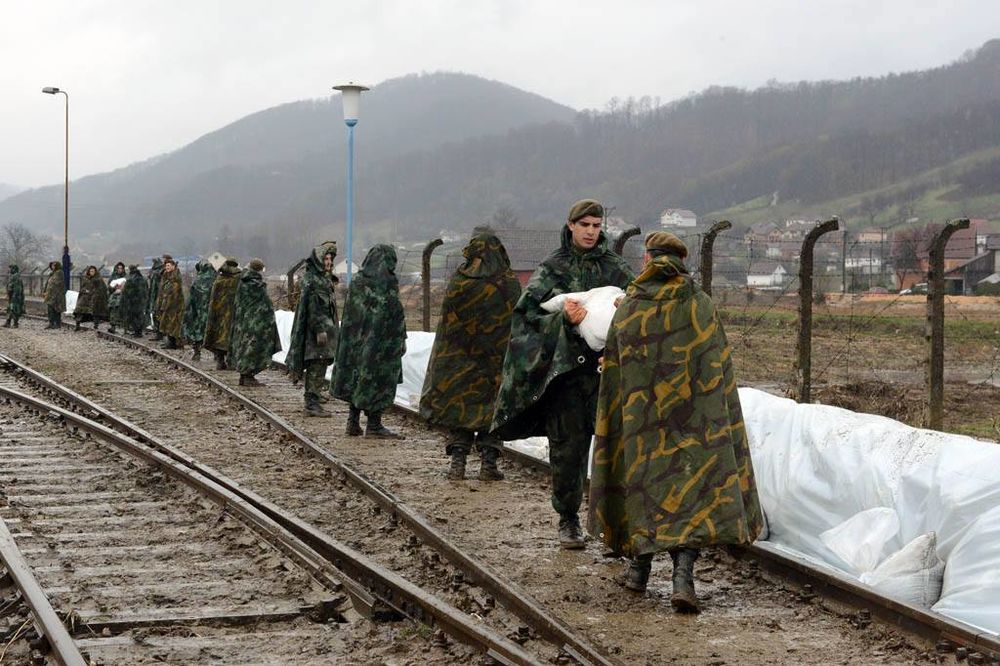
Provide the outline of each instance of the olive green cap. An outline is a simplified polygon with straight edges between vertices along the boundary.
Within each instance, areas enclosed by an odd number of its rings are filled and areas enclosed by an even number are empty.
[[[249,262],[248,266],[250,269],[255,271],[260,272],[264,270],[265,266],[264,262],[259,258],[254,258]]]
[[[594,199],[582,199],[573,204],[569,211],[568,218],[568,222],[575,222],[584,217],[591,216],[604,218],[604,208],[601,203]]]
[[[678,256],[683,259],[687,257],[688,253],[688,249],[682,240],[674,234],[666,231],[653,231],[646,236],[645,243],[645,247],[647,251],[654,251],[661,253],[673,254]]]

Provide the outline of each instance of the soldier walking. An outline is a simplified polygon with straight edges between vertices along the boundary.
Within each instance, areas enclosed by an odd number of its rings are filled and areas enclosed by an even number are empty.
[[[548,436],[552,484],[552,504],[560,518],[558,531],[560,544],[564,549],[579,549],[585,546],[578,516],[589,448],[594,429],[599,381],[598,366],[599,352],[594,351],[571,329],[586,317],[586,310],[575,301],[567,300],[563,312],[548,313],[539,304],[557,295],[613,285],[624,289],[634,276],[622,258],[609,249],[601,226],[604,214],[604,207],[594,199],[583,199],[572,206],[562,233],[562,244],[536,270],[513,311],[511,336],[504,362],[502,383],[497,400],[493,426],[498,436],[507,440],[538,436]]]
[[[451,278],[445,296],[420,400],[420,415],[431,423],[451,430],[445,452],[452,458],[448,476],[451,480],[464,480],[467,457],[478,434],[478,446],[482,459],[479,478],[487,481],[504,479],[496,464],[501,452],[501,441],[489,432],[493,415],[493,407],[500,384],[504,355],[509,341],[512,311],[520,295],[520,285],[511,269],[507,252],[498,237],[490,231],[475,234],[463,251],[465,261]]]
[[[15,264],[11,264],[9,268],[9,275],[6,287],[6,293],[8,302],[7,309],[7,318],[3,326],[5,328],[19,328],[19,318],[24,314],[24,308],[25,304],[23,282],[20,273],[19,266]]]
[[[204,336],[204,348],[212,351],[216,362],[216,370],[227,370],[227,355],[229,351],[236,293],[239,285],[240,271],[238,261],[234,258],[228,258],[220,269],[219,273],[212,285]]]
[[[98,330],[100,321],[109,319],[108,302],[108,286],[100,276],[96,266],[92,265],[86,268],[81,278],[81,283],[76,304],[73,315],[75,320],[75,331],[80,331],[82,323],[93,321],[94,330]]]
[[[337,250],[337,243],[328,241],[315,248],[306,262],[304,276],[301,282],[300,297],[295,313],[286,364],[293,381],[304,380],[305,415],[311,417],[331,417],[330,413],[321,407],[320,397],[328,386],[325,379],[326,368],[334,361],[338,340],[338,323],[334,293],[334,279],[332,272]]]
[[[49,265],[51,273],[46,283],[43,293],[43,299],[46,305],[49,322],[45,329],[59,329],[61,325],[61,317],[66,308],[66,287],[62,273],[62,264],[58,261],[52,261]]]
[[[146,280],[142,275],[137,265],[129,265],[129,272],[122,292],[121,311],[122,322],[126,333],[130,333],[133,337],[141,338],[148,323],[148,289]]]
[[[399,298],[398,281],[395,272],[397,257],[395,249],[390,245],[380,244],[371,248],[364,260],[359,273],[352,280],[345,305],[331,386],[331,395],[349,403],[349,416],[345,434],[353,436],[361,435],[360,415],[363,410],[367,419],[364,433],[366,437],[385,439],[401,439],[400,435],[386,428],[381,421],[382,414],[393,402],[397,386],[402,378],[402,357],[405,353],[406,335],[404,312]]]
[[[211,263],[207,261],[196,263],[196,276],[190,288],[185,306],[182,329],[183,338],[192,344],[193,350],[192,360],[197,361],[201,359],[201,351],[208,315],[209,301],[217,273]]]
[[[173,258],[168,255],[164,257],[162,276],[160,280],[157,301],[154,311],[157,316],[159,331],[161,335],[167,337],[167,342],[160,346],[165,349],[183,349],[182,324],[184,305],[183,287],[180,274]]]
[[[262,274],[265,267],[261,259],[255,258],[249,262],[248,267],[242,274],[235,302],[234,321],[230,345],[230,364],[240,373],[239,386],[261,386],[255,376],[270,365],[273,354],[281,349],[273,305],[267,291],[267,287]]]
[[[646,265],[613,316],[604,353],[590,488],[588,529],[617,554],[633,558],[623,584],[632,591],[645,592],[654,553],[667,550],[673,561],[673,608],[679,612],[700,612],[693,583],[693,566],[700,548],[727,544],[750,545],[764,524],[727,339],[711,299],[694,283],[683,262],[688,250],[678,237],[659,230],[646,238]]]
[[[148,297],[147,299],[146,326],[151,324],[154,335],[153,340],[158,341],[162,340],[163,336],[160,330],[158,314],[156,308],[158,302],[160,286],[164,265],[163,260],[157,257],[152,260],[151,267],[148,278]]]

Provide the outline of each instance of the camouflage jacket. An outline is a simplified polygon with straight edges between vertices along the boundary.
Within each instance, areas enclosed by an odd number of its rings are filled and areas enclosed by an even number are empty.
[[[281,349],[275,317],[273,304],[268,294],[266,284],[261,273],[247,268],[241,277],[235,301],[234,320],[230,344],[230,365],[242,374],[255,374],[269,367],[272,355]]]
[[[338,321],[333,278],[324,271],[323,260],[315,248],[306,263],[305,272],[300,282],[300,297],[295,312],[290,339],[290,347],[286,356],[286,364],[293,379],[301,378],[307,361],[320,360],[325,361],[328,365],[334,361],[338,342]],[[327,340],[325,345],[320,345],[316,338],[320,332],[326,332]]]
[[[563,227],[561,247],[546,258],[533,275],[514,309],[510,339],[504,360],[502,381],[495,408],[493,426],[505,440],[545,435],[543,415],[533,408],[543,396],[550,382],[557,377],[596,359],[583,338],[576,334],[562,312],[548,313],[540,307],[541,303],[559,294],[583,291],[604,286],[626,288],[633,277],[632,271],[622,258],[607,248],[606,238],[602,231],[596,247],[582,252],[573,247],[569,228]]]
[[[194,343],[203,341],[208,314],[209,301],[217,273],[211,263],[206,261],[196,264],[196,276],[190,288],[185,306],[182,328],[182,333],[185,340]]]
[[[122,295],[121,306],[121,321],[130,330],[142,330],[149,324],[147,304],[148,297],[147,284],[145,279],[137,268],[132,268],[129,273]]]
[[[749,544],[759,535],[763,522],[731,358],[731,350],[716,311],[709,297],[696,286],[679,258],[667,255],[649,261],[616,311],[608,335],[599,392],[595,450],[593,454],[588,528],[616,553],[633,557],[682,546],[698,548],[726,544]]]
[[[481,234],[474,237],[463,251],[465,262],[450,280],[445,296],[420,400],[420,415],[431,423],[447,427],[477,431],[490,429],[496,396],[499,388],[504,357],[510,335],[510,322],[513,308],[520,295],[520,285],[511,269],[506,249],[494,234]]]
[[[56,310],[61,313],[66,310],[66,291],[61,262],[52,262],[52,271],[46,283],[43,294],[43,299],[46,305]]]
[[[96,318],[105,319],[109,318],[108,293],[107,283],[96,272],[93,277],[87,277],[86,273],[93,267],[88,267],[81,278],[79,292],[73,315],[92,315]]]
[[[10,265],[10,273],[6,287],[6,293],[8,302],[7,309],[7,315],[19,317],[24,314],[24,310],[25,302],[23,284],[18,265]]]
[[[184,301],[183,286],[179,270],[175,268],[172,272],[163,272],[159,282],[159,292],[157,298],[156,311],[159,323],[159,330],[164,335],[177,338],[182,338],[182,323],[184,308]]]
[[[163,261],[159,258],[154,258],[152,262],[148,277],[148,283],[147,316],[154,314],[158,301],[160,285],[163,272]]]
[[[390,406],[394,400],[396,387],[401,380],[402,366],[401,359],[405,351],[406,329],[403,309],[399,297],[398,281],[395,272],[397,260],[395,249],[389,245],[381,244],[373,247],[368,253],[359,272],[352,280],[345,305],[331,388],[332,395],[366,411],[379,412]]]
[[[231,265],[223,265],[212,286],[204,332],[204,341],[203,346],[207,349],[225,352],[229,350],[236,294],[239,284],[241,272],[239,268]]]

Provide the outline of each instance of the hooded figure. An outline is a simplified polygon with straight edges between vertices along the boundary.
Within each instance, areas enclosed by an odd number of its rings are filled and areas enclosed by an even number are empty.
[[[597,201],[585,198],[572,206],[562,233],[562,244],[535,271],[514,309],[510,340],[504,362],[502,383],[497,399],[493,425],[501,439],[519,439],[535,436],[548,436],[552,479],[552,504],[559,516],[559,542],[564,549],[577,549],[585,547],[578,514],[596,413],[599,352],[592,350],[573,329],[587,314],[575,301],[567,301],[564,312],[549,313],[540,304],[557,295],[608,286],[626,287],[634,275],[622,258],[608,249],[601,225],[605,209]]]
[[[332,274],[333,264],[337,251],[336,243],[328,241],[315,248],[306,262],[304,275],[300,283],[300,297],[295,312],[286,364],[293,381],[304,380],[305,388],[305,415],[315,417],[329,417],[330,413],[321,407],[320,400],[326,383],[325,378],[326,369],[334,360],[338,342],[338,322],[334,292],[335,278]]]
[[[107,281],[108,297],[109,323],[110,322],[109,332],[113,334],[116,333],[116,327],[124,325],[121,314],[121,303],[124,284],[127,279],[127,271],[124,263],[119,261],[114,266],[112,272]]]
[[[164,262],[163,270],[159,283],[159,291],[155,308],[159,323],[159,330],[162,335],[167,337],[167,341],[161,346],[165,349],[176,349],[183,348],[182,325],[184,306],[184,297],[181,276],[175,261],[168,256]]]
[[[157,341],[162,340],[163,336],[160,332],[158,314],[156,310],[159,294],[160,284],[162,276],[164,263],[162,259],[158,258],[153,258],[148,278],[148,289],[147,310],[146,314],[147,322],[147,326],[151,323],[154,334],[153,340]]]
[[[196,264],[196,276],[191,285],[185,307],[182,328],[182,337],[192,344],[194,350],[192,360],[201,360],[201,350],[208,314],[209,301],[217,273],[211,263],[204,261]]]
[[[19,266],[15,264],[11,264],[9,268],[9,276],[6,288],[6,293],[8,302],[7,311],[7,318],[3,326],[6,328],[19,328],[19,319],[24,313],[25,302],[23,284],[20,274]]]
[[[49,323],[45,329],[59,329],[61,325],[61,316],[66,308],[66,287],[62,272],[62,264],[58,261],[52,261],[49,265],[51,272],[43,292],[43,299],[46,305]]]
[[[267,287],[262,274],[265,264],[259,259],[253,259],[241,276],[235,302],[234,321],[230,345],[230,363],[240,374],[239,385],[244,386],[259,386],[260,382],[254,376],[270,365],[273,354],[281,349],[273,304],[267,292]]]
[[[360,412],[364,411],[367,417],[365,436],[396,440],[401,437],[381,424],[381,413],[393,403],[397,385],[402,379],[402,357],[405,352],[406,331],[404,313],[399,297],[398,279],[395,274],[397,259],[396,250],[390,245],[380,244],[371,248],[364,260],[360,271],[352,280],[345,305],[331,388],[332,395],[350,404],[347,435],[361,435]]]
[[[727,339],[712,301],[694,282],[683,263],[687,248],[672,234],[656,231],[647,238],[647,263],[614,314],[605,349],[599,396],[589,504],[589,531],[617,554],[634,558],[625,583],[630,590],[645,591],[653,554],[667,549],[674,561],[674,609],[683,612],[698,612],[691,571],[699,548],[729,544],[750,545],[764,524]]]
[[[81,330],[81,323],[93,321],[96,331],[101,321],[109,319],[108,292],[108,285],[99,274],[96,266],[91,265],[87,267],[81,277],[79,293],[73,315],[76,322],[75,331]]]
[[[506,349],[509,340],[511,315],[520,294],[520,285],[510,267],[510,262],[503,244],[491,231],[474,235],[463,251],[465,261],[451,278],[445,296],[420,400],[420,414],[432,424],[449,428],[451,432],[445,452],[452,457],[449,479],[458,480],[464,478],[467,457],[475,437],[479,433],[478,445],[482,456],[480,480],[498,480],[504,478],[495,465],[500,453],[501,442],[489,432]]]
[[[136,265],[130,265],[128,276],[122,292],[121,309],[121,317],[126,333],[131,333],[134,337],[141,338],[148,322],[148,291],[147,282]]]
[[[220,269],[211,289],[204,335],[204,348],[211,350],[215,358],[217,370],[227,370],[227,354],[229,349],[236,293],[239,285],[240,269],[236,258],[228,258]]]
[[[125,264],[119,260],[114,266],[112,272],[107,281],[109,293],[111,289],[111,282],[121,278],[127,278],[127,272]]]

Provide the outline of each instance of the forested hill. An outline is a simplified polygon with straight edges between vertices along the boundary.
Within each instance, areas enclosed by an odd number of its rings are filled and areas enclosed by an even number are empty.
[[[0,201],[21,192],[24,188],[4,183],[0,183]]]

